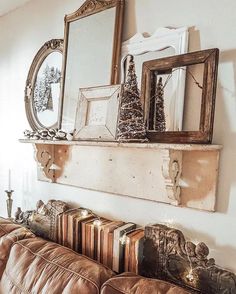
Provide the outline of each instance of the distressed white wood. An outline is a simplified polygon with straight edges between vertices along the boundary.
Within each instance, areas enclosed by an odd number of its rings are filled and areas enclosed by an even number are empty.
[[[163,162],[162,167],[162,172],[164,179],[166,188],[166,192],[168,197],[171,201],[171,204],[176,205],[176,206],[181,204],[181,189],[179,184],[180,178],[182,171],[182,151],[171,150],[165,149],[167,150],[161,150],[162,158]]]
[[[116,140],[116,133],[118,116],[120,100],[121,85],[109,86],[92,88],[80,89],[79,101],[78,102],[76,117],[74,139],[82,139],[105,140]]]
[[[96,144],[88,145],[89,142],[79,142],[88,144],[87,145],[79,144],[54,144],[54,161],[61,169],[55,171],[55,179],[56,183],[75,186],[88,189],[126,196],[138,198],[175,205],[210,211],[214,211],[215,207],[219,162],[219,157],[221,146],[215,145],[192,145],[158,144],[118,144],[109,142],[98,142],[103,144]],[[40,169],[38,176],[40,180],[46,180],[46,178]],[[50,146],[53,144],[36,144],[44,146]]]
[[[152,36],[145,37],[144,34],[138,33],[130,39],[123,43],[122,48],[122,60],[124,60],[129,53],[135,56],[143,55],[149,52],[156,52],[164,50],[168,48],[173,48],[175,55],[183,54],[188,52],[188,27],[176,28],[167,28],[163,27],[157,29]],[[170,130],[174,131],[178,131],[182,130],[182,126],[184,103],[185,87],[186,71],[179,69],[181,70],[175,70],[172,74],[172,78],[174,98],[171,104],[173,110],[171,114],[172,117],[171,120]],[[123,81],[125,74],[123,70],[122,77]],[[160,58],[157,54],[156,58]]]
[[[112,147],[134,148],[155,149],[169,149],[173,150],[194,151],[207,151],[220,150],[222,149],[222,145],[207,144],[177,144],[155,143],[123,143],[117,142],[95,141],[68,141],[60,140],[56,141],[48,140],[39,140],[23,139],[18,140],[22,143],[44,144],[55,145],[68,145],[89,146]]]

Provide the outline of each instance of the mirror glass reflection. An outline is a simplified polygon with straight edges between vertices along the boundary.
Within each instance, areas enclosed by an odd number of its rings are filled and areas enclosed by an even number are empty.
[[[79,95],[79,89],[82,88],[106,85],[109,85],[111,81],[114,36],[116,8],[114,7],[91,15],[69,23],[68,38],[66,60],[63,102],[63,108],[61,128],[66,131],[71,131],[74,129],[74,125],[76,113],[76,109]]]
[[[34,91],[33,96],[33,108],[37,119],[45,128],[49,128],[57,123],[58,119],[58,111],[60,95],[61,74],[62,60],[62,54],[59,52],[52,52],[45,58],[38,71],[35,83]]]

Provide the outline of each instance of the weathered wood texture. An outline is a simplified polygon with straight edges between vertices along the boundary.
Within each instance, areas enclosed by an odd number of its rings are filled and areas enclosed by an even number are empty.
[[[236,294],[236,275],[231,272],[222,269],[216,266],[213,258],[208,259],[209,249],[203,242],[196,245],[191,242],[186,241],[185,237],[181,231],[159,224],[157,225],[149,226],[145,227],[144,255],[142,263],[140,266],[140,274],[141,274],[147,277],[156,278],[169,281],[182,286],[183,287],[187,287],[193,290],[197,293],[208,294]]]
[[[70,185],[88,189],[160,202],[181,206],[211,211],[215,211],[216,193],[220,147],[203,145],[201,149],[199,145],[195,147],[190,145],[176,145],[154,144],[120,144],[108,142],[98,142],[90,142],[92,146],[85,146],[86,142],[78,142],[72,145],[54,145],[52,160],[60,169],[54,171],[54,181],[61,184]],[[38,177],[41,181],[47,179],[44,175],[41,169],[39,169]],[[42,153],[44,144],[36,144],[36,146]],[[47,151],[50,145],[45,144]]]
[[[185,131],[173,132],[169,131],[165,132],[148,131],[148,137],[152,142],[175,143],[204,143],[208,144],[212,141],[214,118],[216,90],[219,53],[219,49],[209,49],[206,50],[195,52],[149,61],[143,63],[142,90],[141,96],[144,107],[145,119],[147,125],[150,120],[151,112],[150,97],[152,97],[153,85],[153,77],[156,72],[165,72],[172,69],[187,66],[199,64],[204,64],[203,85],[201,105],[201,111],[199,129],[198,131]]]

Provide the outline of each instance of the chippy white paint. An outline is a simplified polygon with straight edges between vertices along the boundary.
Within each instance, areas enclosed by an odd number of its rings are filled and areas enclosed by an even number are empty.
[[[174,28],[161,27],[157,29],[151,36],[145,37],[144,34],[138,33],[123,43],[122,48],[122,59],[125,59],[128,54],[134,55],[135,57],[143,55],[143,56],[147,55],[149,59],[161,58],[160,51],[170,48],[172,48],[171,55],[177,55],[187,53],[188,49],[188,27]],[[172,105],[172,109],[169,110],[171,119],[170,120],[171,124],[169,125],[170,130],[177,131],[182,130],[182,125],[184,104],[185,88],[186,71],[180,69],[173,71],[172,76],[172,95],[170,104]],[[135,60],[136,66],[142,68],[142,64],[138,64],[143,62],[139,60]],[[123,78],[125,74],[123,70],[122,74]],[[155,55],[148,55],[155,52]]]

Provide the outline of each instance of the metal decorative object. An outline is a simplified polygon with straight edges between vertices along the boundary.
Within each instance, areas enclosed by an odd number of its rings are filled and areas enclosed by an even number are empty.
[[[73,138],[73,133],[68,133],[63,131],[63,130],[53,128],[51,129],[41,129],[36,131],[26,130],[24,131],[24,135],[27,139],[38,140],[72,140]]]
[[[39,200],[36,205],[36,210],[21,212],[19,216],[17,213],[17,217],[14,222],[20,223],[25,226],[32,230],[36,235],[56,242],[57,240],[57,231],[56,224],[57,216],[61,213],[65,211],[69,208],[65,202],[57,200],[49,200],[46,205],[42,200]]]
[[[169,281],[184,287],[192,289],[197,293],[212,294],[231,294],[236,293],[236,275],[226,270],[217,267],[213,258],[208,259],[209,250],[205,243],[200,243],[196,245],[194,243],[186,241],[182,232],[176,229],[170,228],[164,225],[157,224],[159,225],[147,226],[145,229],[145,237],[143,259],[140,269],[140,274],[145,276]]]
[[[7,194],[8,199],[6,200],[7,204],[7,208],[8,218],[11,219],[12,215],[12,206],[13,202],[12,197],[12,192],[13,194],[14,190],[9,190],[11,191],[6,190],[5,191]]]

